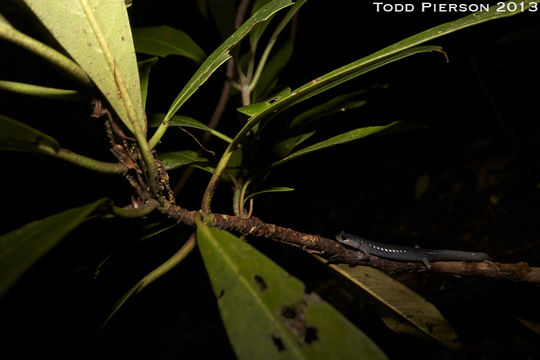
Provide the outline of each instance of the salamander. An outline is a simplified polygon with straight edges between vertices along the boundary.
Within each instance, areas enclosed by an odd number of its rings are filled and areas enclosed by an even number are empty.
[[[366,260],[368,255],[372,255],[392,260],[418,262],[422,262],[429,271],[431,267],[430,261],[473,261],[478,262],[491,259],[488,254],[481,252],[475,252],[452,250],[436,250],[416,248],[404,246],[385,244],[368,240],[356,235],[341,232],[336,237],[337,241],[355,249],[359,249],[361,253],[360,260]]]

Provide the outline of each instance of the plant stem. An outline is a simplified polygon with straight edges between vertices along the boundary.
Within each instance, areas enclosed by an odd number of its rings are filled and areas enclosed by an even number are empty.
[[[26,95],[39,97],[57,100],[78,101],[83,98],[82,94],[75,90],[62,89],[46,87],[37,85],[17,82],[11,81],[0,80],[0,89],[12,92]]]
[[[146,276],[140,281],[141,285],[137,290],[136,293],[140,292],[142,290],[151,283],[165,274],[171,270],[176,266],[194,249],[196,244],[195,237],[195,232],[189,238],[185,244],[173,255],[163,263]]]
[[[242,207],[243,209],[242,198],[242,193],[243,187],[241,183],[236,183],[234,188],[233,195],[233,201],[232,199],[233,205],[233,213],[238,217],[242,217],[242,212],[243,214]]]
[[[204,193],[201,206],[201,211],[206,214],[210,213],[211,209],[211,202],[219,181],[222,175],[226,168],[228,162],[234,151],[236,144],[233,139],[233,143],[229,144],[222,157],[217,165]],[[234,147],[232,146],[234,143]]]
[[[38,145],[39,150],[43,153],[50,156],[55,157],[85,168],[102,173],[122,175],[128,170],[122,163],[112,163],[100,161],[70,151],[66,149],[61,149],[57,151],[48,146],[42,145]]]
[[[92,86],[92,82],[88,75],[80,66],[70,59],[56,50],[29,36],[4,23],[0,23],[0,37],[24,48],[47,60],[48,62],[61,69],[72,78],[82,85],[87,88]]]
[[[137,208],[130,206],[120,208],[120,207],[112,206],[112,211],[114,215],[125,218],[139,218],[147,215],[156,209],[159,205],[158,201],[154,199],[149,199],[147,203]]]

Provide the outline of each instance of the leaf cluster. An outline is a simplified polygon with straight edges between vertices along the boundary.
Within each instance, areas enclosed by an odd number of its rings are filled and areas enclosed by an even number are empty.
[[[207,52],[184,31],[167,26],[130,28],[126,5],[137,6],[136,2],[84,0],[23,0],[29,12],[38,19],[62,48],[40,42],[11,25],[7,19],[0,15],[0,39],[19,45],[58,68],[72,81],[73,88],[63,89],[0,79],[0,90],[41,97],[54,101],[73,101],[95,105],[93,116],[106,123],[105,135],[117,162],[103,161],[62,148],[61,142],[21,121],[0,114],[0,150],[51,156],[94,171],[125,177],[134,195],[131,205],[118,207],[106,198],[35,221],[0,237],[0,295],[6,293],[22,274],[77,226],[90,218],[143,217],[154,211],[162,213],[162,220],[147,239],[171,228],[168,217],[186,225],[195,225],[196,231],[170,259],[143,278],[116,304],[106,322],[130,298],[178,264],[198,245],[215,294],[223,322],[235,353],[240,358],[359,358],[382,359],[387,358],[373,341],[329,304],[313,293],[307,293],[302,283],[250,245],[231,233],[208,226],[214,216],[211,206],[220,181],[232,188],[231,213],[238,221],[251,218],[256,211],[254,199],[263,194],[293,191],[290,186],[268,186],[265,181],[275,168],[309,154],[370,136],[422,127],[417,123],[394,121],[388,123],[368,124],[359,121],[345,130],[333,123],[345,112],[358,112],[367,103],[366,88],[328,98],[321,95],[342,84],[381,67],[420,53],[444,53],[442,47],[425,43],[456,31],[488,21],[520,13],[491,11],[472,15],[426,30],[313,79],[292,90],[280,75],[294,52],[295,39],[290,27],[308,0],[256,0],[251,7],[243,10],[233,1],[201,0],[197,2],[202,15],[213,19],[224,40],[215,50]],[[419,295],[377,270],[325,264],[325,266],[377,301],[383,321],[393,330],[429,339],[453,348],[459,346],[453,328],[436,308]],[[193,61],[198,68],[185,84],[178,84],[179,91],[166,112],[147,115],[145,110],[153,66],[169,56],[182,56]],[[238,128],[218,128],[215,123],[205,123],[195,114],[187,113],[184,105],[226,63],[227,71],[225,98],[236,111]],[[181,185],[172,190],[167,171],[204,171],[209,182],[201,196],[201,210],[190,224],[182,214]],[[196,139],[202,150],[194,150],[184,144],[170,143],[167,135],[176,128],[201,130],[225,149],[211,157],[203,142]],[[526,6],[537,6],[537,1],[525,1]]]

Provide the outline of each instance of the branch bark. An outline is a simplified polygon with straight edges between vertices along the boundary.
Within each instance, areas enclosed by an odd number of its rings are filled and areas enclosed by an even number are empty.
[[[404,272],[424,272],[425,268],[422,263],[393,261],[370,255],[368,261],[359,261],[358,252],[347,248],[336,241],[317,235],[303,233],[273,224],[268,224],[255,217],[246,219],[228,215],[212,213],[205,215],[198,211],[190,211],[175,205],[170,205],[166,208],[162,209],[172,220],[194,227],[194,216],[201,216],[204,222],[211,226],[257,237],[261,237],[295,246],[309,253],[318,254],[331,262],[355,265],[365,265],[377,268],[390,274]],[[472,275],[526,282],[540,283],[540,267],[530,267],[525,261],[511,264],[487,261],[481,262],[446,261],[442,262],[433,262],[431,272],[439,272],[460,275]]]

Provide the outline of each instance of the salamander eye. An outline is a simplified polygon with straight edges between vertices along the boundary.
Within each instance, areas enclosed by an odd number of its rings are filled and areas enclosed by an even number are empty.
[[[343,232],[340,234],[340,238],[343,240],[346,240],[347,239],[347,235]]]

